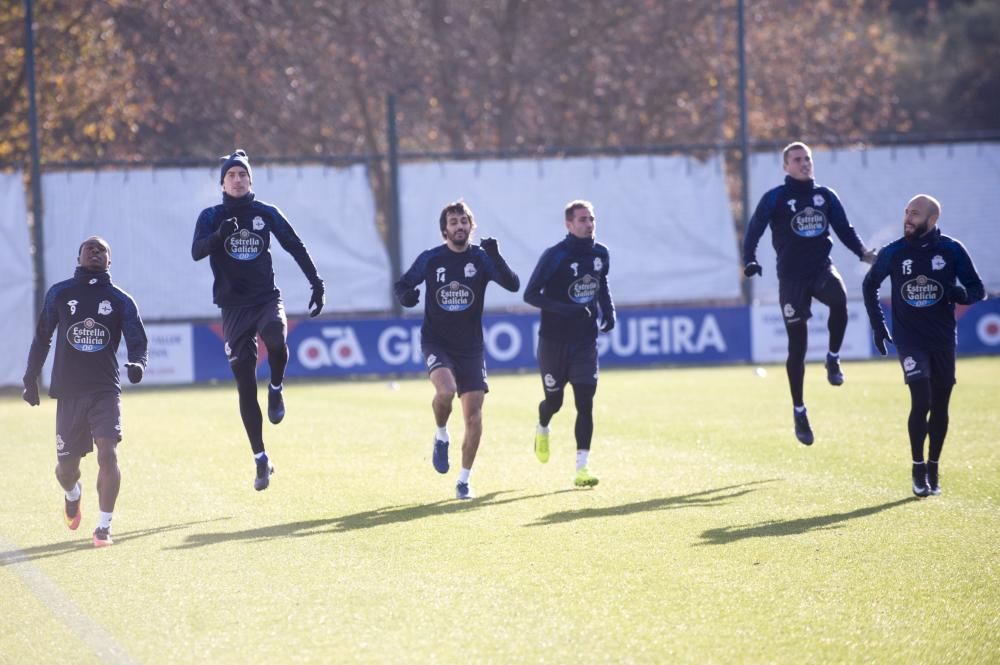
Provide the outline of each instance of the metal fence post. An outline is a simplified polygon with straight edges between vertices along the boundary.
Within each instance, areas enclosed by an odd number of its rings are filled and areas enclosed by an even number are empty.
[[[36,98],[36,87],[34,65],[33,15],[32,0],[25,0],[25,62],[29,107],[30,152],[31,163],[32,223],[33,262],[35,285],[35,317],[40,316],[44,298],[45,284],[43,230],[43,212]]]
[[[389,94],[387,101],[387,128],[389,187],[389,207],[388,222],[389,256],[393,282],[401,277],[401,255],[402,251],[400,201],[398,174],[398,143],[396,117],[396,99],[394,94]],[[396,298],[394,293],[390,293],[394,316],[401,316],[402,308]]]

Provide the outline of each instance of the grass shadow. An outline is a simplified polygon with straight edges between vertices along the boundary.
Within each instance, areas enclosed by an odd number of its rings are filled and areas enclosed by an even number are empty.
[[[582,519],[605,518],[662,510],[723,505],[727,501],[755,491],[751,486],[774,482],[776,480],[771,479],[705,490],[684,495],[654,499],[615,506],[564,511],[548,514],[525,526],[544,526],[569,522]]]
[[[32,561],[94,549],[89,533],[83,532],[86,537],[79,537],[72,540],[21,549],[16,549],[0,552],[0,567],[11,565],[28,561]],[[115,546],[121,545],[127,541],[186,528],[196,525],[228,519],[229,517],[215,518],[122,532],[113,534]]]
[[[843,523],[851,520],[868,516],[918,500],[915,496],[847,512],[788,520],[777,520],[754,524],[710,529],[701,534],[703,541],[695,545],[721,545],[749,538],[779,537],[802,534],[814,530],[836,528],[841,528]]]
[[[292,538],[313,536],[323,534],[352,531],[408,522],[429,517],[452,514],[482,507],[495,506],[575,491],[567,489],[548,493],[498,498],[506,494],[512,494],[514,490],[500,491],[485,494],[466,501],[444,500],[431,503],[390,506],[348,515],[270,525],[241,531],[192,534],[181,544],[166,549],[190,549],[235,541],[264,541],[276,538]]]

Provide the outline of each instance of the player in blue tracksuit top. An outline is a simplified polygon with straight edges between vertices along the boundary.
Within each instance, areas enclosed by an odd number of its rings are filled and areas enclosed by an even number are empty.
[[[842,280],[830,258],[832,246],[831,227],[846,247],[868,264],[874,261],[875,253],[866,249],[847,218],[842,204],[834,191],[814,183],[811,150],[805,143],[793,142],[783,149],[783,161],[786,174],[785,183],[767,192],[761,199],[748,225],[743,244],[744,273],[747,278],[762,274],[762,268],[756,259],[756,249],[763,232],[770,226],[773,244],[777,257],[777,274],[779,282],[779,298],[788,340],[786,368],[794,410],[793,414],[796,438],[804,445],[811,445],[814,439],[803,397],[805,359],[808,342],[807,322],[811,315],[811,302],[814,297],[829,308],[829,350],[826,361],[827,378],[831,385],[840,386],[844,380],[838,357],[848,320],[846,291]]]
[[[394,285],[395,295],[404,307],[413,307],[418,304],[420,292],[416,287],[423,282],[425,295],[424,319],[421,331],[421,347],[429,375],[435,390],[432,406],[437,428],[432,453],[434,469],[443,474],[449,470],[448,447],[450,438],[446,427],[457,392],[463,408],[465,432],[462,450],[462,467],[456,483],[456,496],[460,499],[472,499],[469,478],[482,434],[482,408],[485,394],[488,390],[483,341],[482,316],[486,287],[491,280],[513,293],[519,289],[520,281],[501,256],[496,239],[484,238],[478,247],[469,243],[475,227],[473,212],[463,201],[446,205],[439,216],[439,227],[445,242],[420,254],[412,265]]]
[[[270,380],[268,395],[268,418],[274,424],[280,423],[285,414],[282,384],[288,359],[287,336],[287,320],[280,292],[275,283],[270,247],[272,236],[292,256],[312,286],[312,296],[308,305],[311,317],[317,316],[325,304],[324,284],[305,246],[281,211],[276,207],[255,199],[252,184],[252,172],[245,151],[238,150],[222,160],[220,179],[223,195],[222,203],[202,211],[197,221],[192,246],[192,256],[195,262],[208,257],[214,278],[213,300],[222,310],[225,351],[237,384],[241,417],[254,455],[256,467],[255,490],[267,489],[273,467],[264,448],[262,414],[257,399],[256,369],[258,333],[267,349]]]
[[[598,378],[597,330],[607,333],[615,326],[616,316],[607,278],[610,268],[609,249],[594,240],[596,221],[593,205],[589,201],[575,200],[566,205],[564,212],[567,236],[542,254],[525,289],[524,301],[541,309],[538,348],[538,359],[545,397],[538,407],[539,416],[534,443],[536,457],[544,464],[549,458],[549,422],[562,406],[566,382],[572,384],[576,409],[575,436],[577,448],[575,486],[590,487],[598,484],[598,479],[588,469],[593,429],[593,404]]]
[[[57,479],[65,491],[64,516],[69,528],[75,530],[81,522],[80,459],[97,447],[98,465],[97,488],[100,514],[92,539],[96,548],[112,545],[110,533],[112,515],[120,488],[121,476],[117,461],[117,446],[121,439],[121,389],[116,352],[124,336],[129,360],[125,365],[131,384],[141,381],[147,360],[147,337],[135,303],[129,295],[113,283],[110,276],[111,248],[103,238],[92,236],[81,244],[78,254],[78,266],[72,279],[56,283],[48,290],[30,349],[24,379],[23,399],[32,406],[39,405],[38,380],[50,347],[53,333],[57,336],[49,395],[57,400],[56,431]]]
[[[931,196],[922,194],[909,200],[904,215],[904,236],[881,250],[863,283],[864,298],[876,345],[882,356],[887,354],[886,342],[894,343],[911,396],[911,408],[908,420],[908,431],[912,456],[912,491],[919,497],[940,494],[939,462],[949,423],[949,402],[955,379],[956,333],[955,305],[975,303],[985,297],[984,285],[964,247],[959,241],[942,234],[936,225],[941,212],[941,204]],[[890,277],[893,326],[890,337],[879,300],[878,289],[886,277]],[[928,460],[924,461],[924,440],[929,437]]]

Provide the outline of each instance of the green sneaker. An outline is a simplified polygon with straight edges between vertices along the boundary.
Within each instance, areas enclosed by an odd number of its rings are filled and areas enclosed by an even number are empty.
[[[590,473],[586,467],[578,470],[574,479],[574,485],[577,487],[592,487],[598,485],[599,479]]]
[[[536,430],[536,433],[534,441],[534,450],[536,458],[542,463],[546,463],[549,459],[549,434]]]

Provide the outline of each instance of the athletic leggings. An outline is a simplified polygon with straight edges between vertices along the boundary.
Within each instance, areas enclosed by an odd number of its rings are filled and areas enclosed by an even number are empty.
[[[845,335],[848,317],[845,291],[841,281],[834,279],[827,279],[818,291],[813,294],[814,298],[829,307],[828,327],[829,337],[829,352],[839,353]],[[805,367],[805,359],[808,343],[807,321],[803,321],[786,327],[788,338],[788,354],[786,366],[793,406],[804,406],[803,390]]]
[[[929,444],[928,459],[933,462],[939,461],[949,424],[949,405],[953,384],[949,382],[936,381],[924,378],[908,384],[911,395],[911,408],[908,420],[908,431],[910,440],[912,459],[916,462],[924,462],[923,451],[924,439],[929,436]]]
[[[574,393],[574,400],[577,413],[574,431],[578,450],[590,450],[593,432],[593,402],[596,391],[596,384],[572,384]],[[543,426],[548,426],[553,416],[561,409],[564,398],[564,388],[557,391],[545,393],[545,398],[539,405],[539,423]]]
[[[262,432],[263,426],[262,412],[257,399],[256,354],[241,354],[238,361],[231,366],[236,381],[239,398],[240,414],[254,454],[258,454],[265,451]],[[288,359],[288,351],[281,324],[274,322],[266,325],[261,332],[261,337],[268,352],[268,361],[271,375],[270,382],[277,386],[282,382]]]

